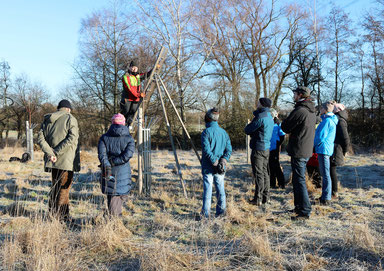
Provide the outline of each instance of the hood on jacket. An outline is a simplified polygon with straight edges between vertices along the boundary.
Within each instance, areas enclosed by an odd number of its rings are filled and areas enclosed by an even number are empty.
[[[70,114],[63,108],[55,112],[44,115],[44,121],[47,123],[53,123],[57,121],[58,119],[64,115]]]
[[[345,110],[343,110],[338,112],[335,114],[342,118],[346,121],[347,121],[349,116],[348,117],[348,112]]]
[[[316,109],[314,104],[311,99],[305,99],[305,100],[297,102],[296,101],[295,108],[296,108],[300,106],[304,106],[304,107],[308,108],[309,112],[314,113],[316,112]]]
[[[260,108],[254,111],[253,114],[256,118],[259,114],[260,114],[264,112],[270,112],[270,109],[266,107],[262,108]]]
[[[130,135],[128,127],[123,125],[113,124],[112,124],[106,134],[108,136],[114,137],[125,136]]]
[[[331,113],[326,113],[328,114],[324,114],[321,116],[322,120],[326,119],[327,118],[329,119],[337,125],[338,121],[338,117],[335,114]]]

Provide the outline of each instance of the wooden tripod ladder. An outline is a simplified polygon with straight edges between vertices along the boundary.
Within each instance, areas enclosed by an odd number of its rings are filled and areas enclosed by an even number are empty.
[[[142,121],[144,112],[149,102],[150,98],[154,92],[156,87],[161,102],[162,108],[168,131],[177,168],[177,171],[183,191],[185,197],[188,197],[179,162],[176,150],[166,109],[161,91],[161,87],[162,87],[167,97],[170,101],[175,112],[184,130],[184,131],[191,143],[191,145],[200,163],[201,163],[201,159],[197,150],[188,132],[184,123],[181,118],[179,113],[163,81],[160,76],[159,72],[165,60],[167,52],[166,48],[162,47],[157,60],[145,87],[144,92],[146,96],[142,107],[141,105],[138,111],[139,115],[138,122],[138,140],[139,158],[138,162],[139,172],[139,193],[142,194],[142,167],[140,154],[141,150],[142,142]]]

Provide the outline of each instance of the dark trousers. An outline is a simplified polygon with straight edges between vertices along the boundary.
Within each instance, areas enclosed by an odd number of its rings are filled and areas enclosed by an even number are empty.
[[[332,182],[332,195],[335,195],[338,191],[338,183],[337,172],[336,170],[337,166],[331,164],[330,169],[330,174]]]
[[[251,156],[251,160],[253,176],[255,184],[255,191],[254,200],[258,203],[265,203],[269,201],[269,187],[270,183],[268,170],[268,166],[269,150],[262,151],[258,151],[252,150]]]
[[[270,186],[272,187],[276,187],[276,178],[278,182],[278,186],[285,189],[285,180],[284,176],[279,160],[279,154],[280,154],[278,149],[274,149],[276,150],[271,150],[269,156],[269,164],[270,182]]]
[[[61,219],[69,219],[69,192],[71,185],[73,181],[73,171],[69,171],[57,169],[52,169],[52,185],[50,193],[49,204],[49,212],[53,215],[57,216]]]
[[[107,195],[107,202],[109,214],[115,216],[121,216],[122,212],[122,207],[123,203],[127,200],[128,197],[126,195],[118,196],[111,195]]]
[[[130,126],[133,121],[133,118],[140,104],[140,102],[129,101],[128,99],[123,99],[120,103],[120,108],[121,114],[123,114],[125,116],[127,125]]]
[[[297,158],[291,157],[292,177],[292,182],[294,195],[294,199],[295,211],[298,215],[309,216],[311,211],[311,204],[309,200],[305,177],[306,167],[307,158]]]

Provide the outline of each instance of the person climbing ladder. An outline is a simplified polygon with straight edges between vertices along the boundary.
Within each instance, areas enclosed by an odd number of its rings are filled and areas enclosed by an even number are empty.
[[[145,96],[145,92],[141,92],[141,81],[146,79],[151,75],[152,70],[145,73],[138,73],[138,68],[135,61],[131,61],[128,69],[126,74],[122,77],[123,84],[123,88],[121,101],[120,106],[120,111],[125,117],[127,126],[130,126],[133,121],[134,116],[142,100]]]

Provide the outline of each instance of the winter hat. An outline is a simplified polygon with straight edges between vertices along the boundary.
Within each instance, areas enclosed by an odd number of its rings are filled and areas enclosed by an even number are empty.
[[[130,63],[129,67],[131,67],[136,66],[137,68],[137,64],[135,60],[132,60]]]
[[[264,107],[266,107],[270,108],[272,104],[272,101],[268,98],[262,97],[264,98],[260,98],[259,100],[260,104]]]
[[[57,109],[63,108],[67,108],[72,109],[71,105],[69,101],[65,99],[64,99],[60,101],[57,107]]]
[[[123,115],[119,113],[114,115],[113,114],[112,120],[111,118],[112,124],[125,125],[125,119],[124,115]]]
[[[302,86],[298,86],[295,90],[292,91],[295,92],[299,94],[302,94],[302,97],[307,98],[305,97],[310,97],[310,93],[311,93],[310,89],[307,87]]]
[[[334,106],[333,113],[335,113],[345,110],[346,107],[344,107],[346,106],[340,103],[336,103]]]
[[[214,121],[218,121],[219,117],[219,110],[215,107],[211,109],[210,109],[206,112],[205,117],[206,122]]]
[[[271,107],[270,112],[273,118],[276,118],[278,116],[278,112],[273,108],[272,109]]]
[[[333,112],[335,103],[333,102],[335,101],[328,101],[322,104],[322,108],[327,112],[325,113]]]

